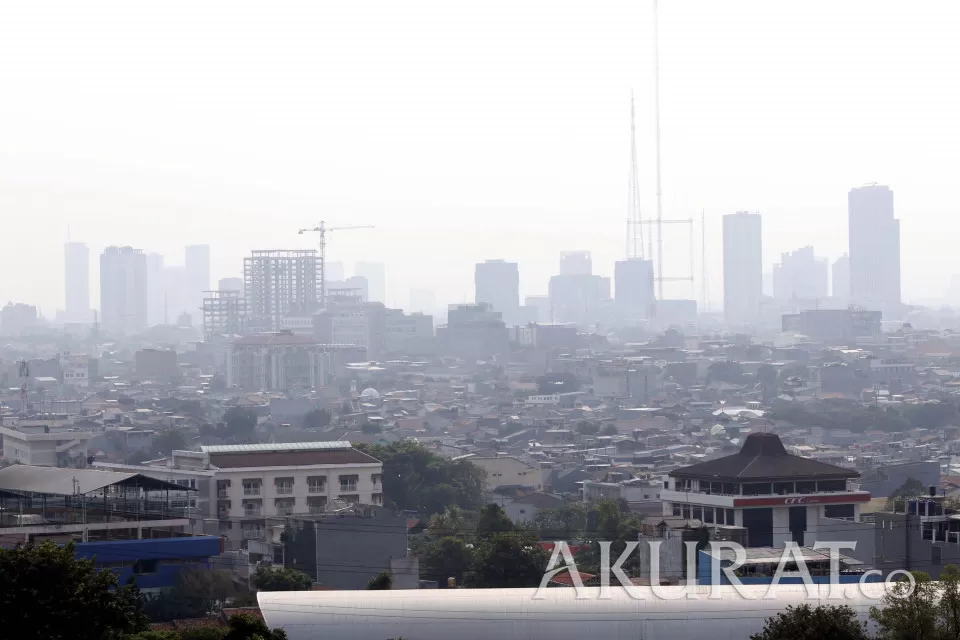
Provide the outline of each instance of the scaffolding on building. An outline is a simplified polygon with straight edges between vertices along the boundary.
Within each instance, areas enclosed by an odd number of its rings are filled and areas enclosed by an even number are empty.
[[[276,331],[280,329],[282,317],[289,315],[305,315],[315,313],[320,307],[320,285],[322,265],[316,250],[257,250],[244,260],[244,299],[247,322],[246,328],[256,331]]]

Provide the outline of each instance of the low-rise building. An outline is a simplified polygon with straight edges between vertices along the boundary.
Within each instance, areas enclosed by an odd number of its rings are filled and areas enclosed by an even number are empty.
[[[21,419],[10,422],[0,421],[0,435],[2,439],[3,457],[11,463],[49,467],[63,467],[82,468],[87,465],[88,445],[94,434],[88,431],[77,429],[68,421],[34,420]]]

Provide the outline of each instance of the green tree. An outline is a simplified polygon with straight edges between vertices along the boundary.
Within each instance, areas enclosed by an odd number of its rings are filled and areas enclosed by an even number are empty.
[[[476,548],[470,570],[464,578],[465,586],[473,588],[526,588],[539,586],[546,568],[548,557],[539,546],[535,536],[521,532],[496,533],[482,541]]]
[[[231,407],[223,414],[223,422],[229,434],[239,436],[252,435],[255,431],[258,420],[256,414],[253,410],[240,407]]]
[[[474,525],[471,521],[466,512],[457,505],[450,505],[442,513],[434,514],[430,519],[428,527],[428,531],[429,535],[436,538],[451,537],[464,537],[474,532]]]
[[[939,581],[939,615],[944,636],[953,640],[960,639],[960,569],[954,565],[947,565],[942,572]]]
[[[330,411],[326,409],[316,408],[307,413],[304,418],[304,427],[310,429],[322,429],[330,425],[332,420],[332,415]]]
[[[275,567],[259,566],[252,577],[251,582],[258,591],[288,591],[311,590],[313,583],[312,578],[307,574],[299,570],[282,567]]]
[[[891,591],[883,597],[882,607],[871,607],[870,617],[880,626],[881,633],[880,637],[886,640],[932,640],[940,637],[939,618],[936,583],[932,582],[929,575],[923,572],[911,572],[915,582],[913,590],[908,580],[902,580],[896,583]]]
[[[476,510],[482,506],[482,495],[485,483],[485,471],[466,460],[454,461],[435,455],[418,443],[406,441],[384,445],[358,445],[357,447],[383,463],[383,482],[385,502],[396,509],[417,511],[424,514],[442,513],[447,506],[456,505],[468,510]]]
[[[850,606],[834,606],[822,605],[815,607],[805,604],[797,606],[788,606],[786,611],[767,619],[762,632],[751,636],[751,640],[868,640],[866,625],[858,620],[857,614]]]
[[[388,571],[382,571],[369,581],[367,586],[367,590],[390,590],[392,587],[392,574]]]
[[[601,435],[608,436],[617,435],[619,432],[617,428],[614,424],[607,424],[600,431]]]
[[[422,579],[437,583],[442,588],[446,588],[448,578],[454,578],[459,586],[463,582],[464,576],[473,563],[474,551],[460,538],[449,537],[424,544],[415,550],[420,562],[420,574]]]
[[[287,633],[281,629],[270,630],[262,619],[249,614],[235,614],[230,617],[228,621],[228,630],[223,640],[287,640]]]
[[[477,527],[477,534],[481,537],[489,537],[499,533],[508,532],[514,529],[513,523],[502,507],[496,504],[489,504],[480,511]]]
[[[539,534],[540,540],[556,540],[571,541],[577,539],[581,539],[586,528],[587,511],[583,503],[577,502],[565,505],[556,509],[544,509],[538,510],[534,518],[533,527]]]
[[[21,639],[54,640],[103,640],[145,630],[147,621],[143,611],[142,597],[135,585],[120,586],[114,572],[97,570],[92,560],[77,560],[74,543],[60,547],[50,541],[37,545],[30,544],[9,549],[0,548],[0,629],[4,629]]]

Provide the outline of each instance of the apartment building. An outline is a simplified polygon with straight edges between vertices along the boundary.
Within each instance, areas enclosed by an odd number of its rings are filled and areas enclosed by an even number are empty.
[[[355,504],[378,505],[383,503],[382,462],[356,449],[348,441],[202,446],[200,451],[175,451],[165,464],[131,465],[96,463],[97,467],[137,472],[143,475],[173,482],[197,490],[195,517],[212,523],[219,520],[219,533],[227,538],[232,548],[241,547],[247,540],[263,540],[266,536],[267,520],[298,514],[323,514],[334,500]]]
[[[11,463],[49,467],[65,467],[82,468],[87,465],[87,450],[89,442],[94,436],[92,432],[77,430],[70,421],[26,420],[0,421],[0,436],[2,440],[3,457]]]

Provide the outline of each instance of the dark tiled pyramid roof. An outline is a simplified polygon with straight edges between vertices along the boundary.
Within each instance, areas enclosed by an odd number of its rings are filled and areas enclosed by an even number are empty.
[[[740,451],[735,454],[696,464],[673,471],[669,474],[674,477],[709,478],[737,481],[771,479],[838,479],[859,477],[859,473],[853,470],[789,454],[776,434],[770,433],[751,433],[747,437]]]

